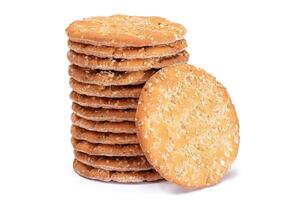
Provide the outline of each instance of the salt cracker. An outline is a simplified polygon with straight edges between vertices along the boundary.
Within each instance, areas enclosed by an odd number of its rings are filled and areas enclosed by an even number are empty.
[[[126,156],[130,157],[135,156],[142,156],[144,155],[141,149],[139,144],[129,144],[125,145],[111,144],[104,144],[96,143],[98,144],[88,142],[83,140],[78,140],[74,138],[71,139],[71,140],[74,150],[85,153],[90,155],[105,156]]]
[[[136,98],[122,98],[124,99],[118,98],[106,98],[90,96],[82,95],[72,91],[70,94],[70,99],[74,102],[82,106],[85,106],[95,108],[117,109],[136,109],[138,101],[138,99]]]
[[[127,183],[135,183],[147,181],[154,181],[161,180],[162,178],[155,170],[141,171],[122,172],[114,171],[110,171],[92,167],[84,164],[78,160],[74,159],[73,166],[75,172],[82,176],[86,178],[108,182],[112,181],[116,182]]]
[[[144,156],[130,157],[117,157],[97,156],[90,155],[80,152],[74,151],[75,157],[77,160],[89,166],[106,170],[111,171],[143,171],[152,169],[152,167],[149,163]]]
[[[172,56],[179,53],[186,49],[187,45],[186,40],[182,39],[184,40],[179,40],[172,43],[160,45],[153,46],[137,47],[132,47],[118,48],[106,46],[97,46],[86,44],[73,42],[69,40],[68,45],[70,49],[78,53],[88,55],[105,58],[129,59],[141,59],[157,57],[163,57]]]
[[[73,113],[71,117],[72,123],[77,126],[78,126],[87,130],[101,132],[121,133],[135,134],[136,132],[135,122],[128,122],[127,121],[123,122],[103,122],[87,120],[80,117]]]
[[[69,75],[74,79],[80,82],[85,83],[99,85],[103,86],[122,85],[137,85],[145,83],[156,71],[156,70],[139,71],[129,72],[104,71],[102,70],[93,70],[86,68],[79,67],[75,65],[70,65],[69,70]]]
[[[90,84],[82,83],[70,78],[69,84],[73,91],[77,92],[77,93],[89,96],[103,97],[112,98],[138,98],[142,89],[143,85],[123,86],[102,86]]]
[[[120,133],[122,134],[114,133],[101,132],[91,131],[87,130],[74,125],[72,125],[71,130],[72,137],[79,140],[83,140],[87,141],[91,143],[113,144],[139,144],[136,134],[132,134]]]
[[[140,144],[148,160],[161,175],[170,182],[174,182],[185,187],[195,188],[208,186],[218,183],[229,169],[237,155],[239,144],[239,123],[235,109],[226,90],[214,77],[203,70],[190,65],[177,65],[168,67],[161,70],[149,79],[144,87],[139,100],[136,117],[136,123]]]
[[[116,15],[106,17],[102,16],[86,18],[82,20],[77,20],[70,24],[66,30],[67,35],[71,41],[99,46],[105,45],[106,46],[123,47],[128,46],[132,47],[151,46],[170,43],[183,39],[186,33],[185,29],[183,25],[168,20],[164,18],[151,16],[138,16]]]
[[[124,71],[143,71],[153,69],[158,69],[174,64],[181,63],[185,63],[188,61],[189,55],[187,51],[183,51],[177,54],[172,56],[155,58],[141,59],[120,59],[106,58],[102,58],[80,54],[70,50],[67,55],[68,59],[71,63],[79,66],[84,68],[97,69],[105,70]]]
[[[97,121],[106,121],[115,122],[128,121],[132,121],[134,122],[136,110],[131,109],[127,110],[111,109],[95,108],[85,107],[79,105],[75,103],[72,104],[72,109],[73,111],[76,115],[88,120]]]

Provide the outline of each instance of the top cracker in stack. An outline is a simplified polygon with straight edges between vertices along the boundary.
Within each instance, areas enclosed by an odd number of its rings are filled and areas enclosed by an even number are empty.
[[[108,17],[93,17],[76,21],[70,24],[66,31],[69,38],[68,45],[70,49],[68,53],[68,58],[71,63],[69,70],[71,87],[73,91],[70,96],[73,101],[72,130],[72,142],[75,152],[74,168],[76,172],[85,177],[106,181],[130,182],[151,181],[161,179],[160,175],[155,171],[145,158],[136,136],[137,131],[134,121],[138,99],[144,84],[158,69],[166,67],[170,65],[187,63],[188,54],[185,50],[187,45],[184,39],[186,31],[183,26],[159,17],[144,17],[115,15]]]
[[[183,63],[187,61],[189,55],[184,50],[186,47],[186,41],[183,39],[186,32],[185,28],[181,25],[159,17],[139,17],[118,15],[107,17],[93,17],[78,21],[73,22],[67,29],[67,33],[69,38],[69,46],[72,51],[69,52],[68,57],[71,62],[79,66],[94,69],[121,71],[144,71],[152,69],[158,69],[176,63]]]

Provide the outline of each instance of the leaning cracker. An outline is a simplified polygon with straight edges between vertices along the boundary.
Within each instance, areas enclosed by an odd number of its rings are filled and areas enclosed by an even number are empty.
[[[97,121],[106,121],[115,122],[128,121],[132,121],[134,122],[136,110],[128,110],[110,109],[96,108],[84,107],[79,105],[75,103],[72,104],[72,109],[74,113],[78,116],[88,120]]]
[[[143,171],[152,169],[152,167],[149,163],[144,156],[130,157],[116,157],[98,156],[90,155],[80,152],[74,151],[75,157],[77,160],[89,166],[106,170],[111,171]]]
[[[158,69],[174,64],[181,63],[185,63],[188,61],[189,55],[187,51],[183,51],[175,55],[167,57],[156,58],[142,59],[121,59],[105,58],[101,58],[93,56],[88,56],[83,54],[79,54],[71,50],[66,54],[70,62],[71,63],[84,68],[119,71],[143,71],[153,69]]]
[[[135,156],[142,156],[144,155],[139,145],[139,144],[118,145],[118,144],[113,145],[113,144],[99,144],[92,143],[82,140],[78,140],[74,138],[71,139],[71,140],[74,150],[85,153],[90,155],[105,156],[126,156],[130,157]]]
[[[93,70],[86,68],[79,67],[75,65],[70,65],[69,68],[69,75],[74,79],[80,82],[85,83],[98,85],[105,86],[111,86],[116,85],[114,86],[123,85],[137,85],[145,83],[156,71],[156,70],[139,71],[131,72],[123,72],[109,71],[97,70]]]
[[[138,101],[138,99],[136,98],[107,98],[90,96],[82,95],[73,91],[70,93],[70,97],[72,101],[82,106],[84,106],[96,108],[117,109],[136,109]]]
[[[72,137],[79,140],[83,140],[87,141],[91,143],[112,144],[139,144],[136,134],[128,134],[124,133],[120,134],[116,133],[110,133],[102,132],[90,131],[79,127],[74,125],[72,125],[71,130]]]
[[[71,116],[72,123],[77,126],[78,126],[87,130],[101,132],[121,133],[125,133],[132,134],[136,133],[136,129],[135,124],[134,122],[100,122],[88,120],[82,118],[73,113]]]
[[[184,38],[186,31],[182,25],[168,20],[164,18],[151,16],[147,17],[143,16],[112,15],[107,17],[102,16],[86,18],[82,20],[78,20],[70,24],[66,30],[66,32],[70,40],[76,42],[90,44],[97,46],[105,45],[106,46],[123,47],[128,46],[132,47],[151,46],[171,43]]]
[[[203,70],[187,64],[185,65],[177,65],[168,67],[161,70],[149,79],[142,91],[137,110],[136,119],[136,124],[138,131],[138,137],[142,148],[148,160],[161,175],[168,180],[183,186],[193,188],[202,187],[217,184],[228,170],[235,159],[238,151],[239,143],[239,123],[235,109],[226,90],[214,77]]]
[[[75,172],[82,176],[86,178],[103,181],[106,182],[112,181],[126,183],[136,183],[146,181],[154,181],[161,180],[162,178],[155,170],[141,171],[121,172],[104,170],[102,169],[96,168],[86,165],[75,159],[74,158],[73,167],[75,171]]]
[[[71,78],[70,77],[70,82],[69,82],[72,89],[73,90],[78,93],[83,95],[100,97],[115,98],[138,98],[142,89],[143,85],[125,86],[104,86],[89,84],[79,82]]]
[[[78,53],[88,55],[105,58],[129,59],[141,59],[159,57],[163,57],[172,56],[181,52],[187,47],[187,43],[185,39],[179,40],[172,43],[161,45],[152,46],[138,47],[130,47],[120,48],[105,46],[97,46],[81,43],[73,42],[69,40],[68,45],[70,49]]]

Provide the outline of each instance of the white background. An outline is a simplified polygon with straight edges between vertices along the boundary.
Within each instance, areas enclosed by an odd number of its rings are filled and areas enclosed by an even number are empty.
[[[170,197],[174,199],[252,199],[257,198],[278,199],[299,199],[300,159],[300,12],[299,1],[274,1],[259,0],[245,1],[239,0],[205,1],[153,0],[69,1],[1,1],[0,6],[0,93],[0,142],[0,199],[134,199],[152,199],[158,197]],[[67,72],[68,62],[66,58],[67,46],[67,39],[64,29],[74,20],[89,16],[118,14],[119,13],[133,15],[155,15],[162,16],[185,25],[188,31],[186,38],[189,44],[190,64],[203,68],[217,77],[228,89],[238,112],[241,129],[241,142],[238,157],[225,179],[218,185],[210,188],[191,191],[185,190],[166,182],[133,185],[95,182],[80,177],[72,171],[73,154],[70,142],[70,126],[71,102],[68,97],[70,91]]]

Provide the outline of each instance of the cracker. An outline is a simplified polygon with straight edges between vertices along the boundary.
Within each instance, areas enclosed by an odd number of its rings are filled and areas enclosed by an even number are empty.
[[[110,171],[143,171],[152,169],[152,167],[149,163],[144,156],[130,157],[117,157],[97,156],[90,155],[80,152],[74,151],[75,157],[77,160],[89,166],[91,166],[95,168],[98,168]]]
[[[185,63],[188,61],[189,55],[187,51],[183,51],[175,55],[167,57],[156,58],[140,59],[129,59],[131,60],[125,59],[103,58],[81,54],[79,54],[71,50],[67,53],[68,60],[69,58],[70,63],[77,65],[84,68],[97,69],[105,70],[124,71],[144,71],[152,69],[158,69],[174,64]]]
[[[138,101],[138,99],[136,98],[122,98],[124,99],[118,98],[106,98],[90,96],[82,95],[73,91],[70,93],[70,97],[72,101],[82,106],[85,106],[95,108],[117,109],[136,109]]]
[[[79,140],[83,140],[87,141],[91,143],[112,144],[139,144],[136,134],[128,134],[124,133],[120,134],[116,133],[110,133],[102,132],[90,131],[79,127],[74,125],[72,125],[71,130],[72,137]]]
[[[128,121],[122,122],[98,122],[84,119],[80,117],[73,113],[71,117],[72,123],[77,126],[78,126],[87,130],[101,132],[121,133],[125,133],[132,134],[136,133],[136,129],[135,124],[134,122],[126,122]]]
[[[77,20],[70,24],[66,30],[67,35],[71,41],[99,46],[105,45],[106,46],[123,47],[128,46],[132,47],[151,46],[171,43],[184,38],[186,31],[184,27],[178,23],[172,22],[164,18],[151,16],[138,16],[116,15],[106,17],[102,16],[86,18],[82,20]]]
[[[168,67],[161,70],[149,79],[142,91],[137,110],[136,119],[136,123],[140,144],[148,160],[160,174],[170,182],[174,182],[185,187],[197,188],[217,184],[228,170],[235,159],[238,151],[239,143],[239,123],[235,109],[225,88],[214,77],[203,70],[187,64],[185,65],[177,65]]]
[[[130,157],[135,156],[142,156],[144,155],[139,145],[140,144],[129,144],[125,145],[113,144],[103,144],[97,143],[99,144],[92,143],[82,140],[78,140],[74,138],[71,139],[71,140],[74,150],[85,153],[90,155],[105,156],[126,156]]]
[[[133,109],[128,110],[110,109],[97,108],[83,107],[75,103],[72,104],[72,109],[73,111],[76,115],[88,120],[97,121],[106,121],[115,122],[128,121],[132,121],[134,122],[136,110],[131,110]]]
[[[127,183],[135,183],[147,181],[154,181],[161,180],[162,178],[155,170],[141,171],[127,172],[109,171],[97,168],[96,168],[86,165],[75,159],[74,158],[73,167],[75,172],[82,176],[86,178],[108,182],[112,181],[116,182]]]
[[[136,47],[132,47],[118,48],[106,46],[97,46],[86,44],[73,42],[69,40],[68,45],[70,49],[78,53],[88,55],[105,58],[129,59],[141,59],[157,57],[163,57],[172,56],[179,53],[186,49],[187,45],[186,40],[182,39],[184,40],[179,40],[169,44],[160,45],[154,46]]]
[[[156,71],[156,70],[139,71],[129,72],[104,71],[102,70],[93,70],[86,68],[79,67],[75,65],[70,65],[69,70],[69,75],[74,79],[80,82],[85,83],[99,85],[103,86],[122,85],[137,85],[145,83]]]
[[[82,83],[70,78],[70,87],[76,92],[83,95],[100,97],[115,98],[138,98],[142,89],[143,85],[123,86],[102,86],[90,84]]]

